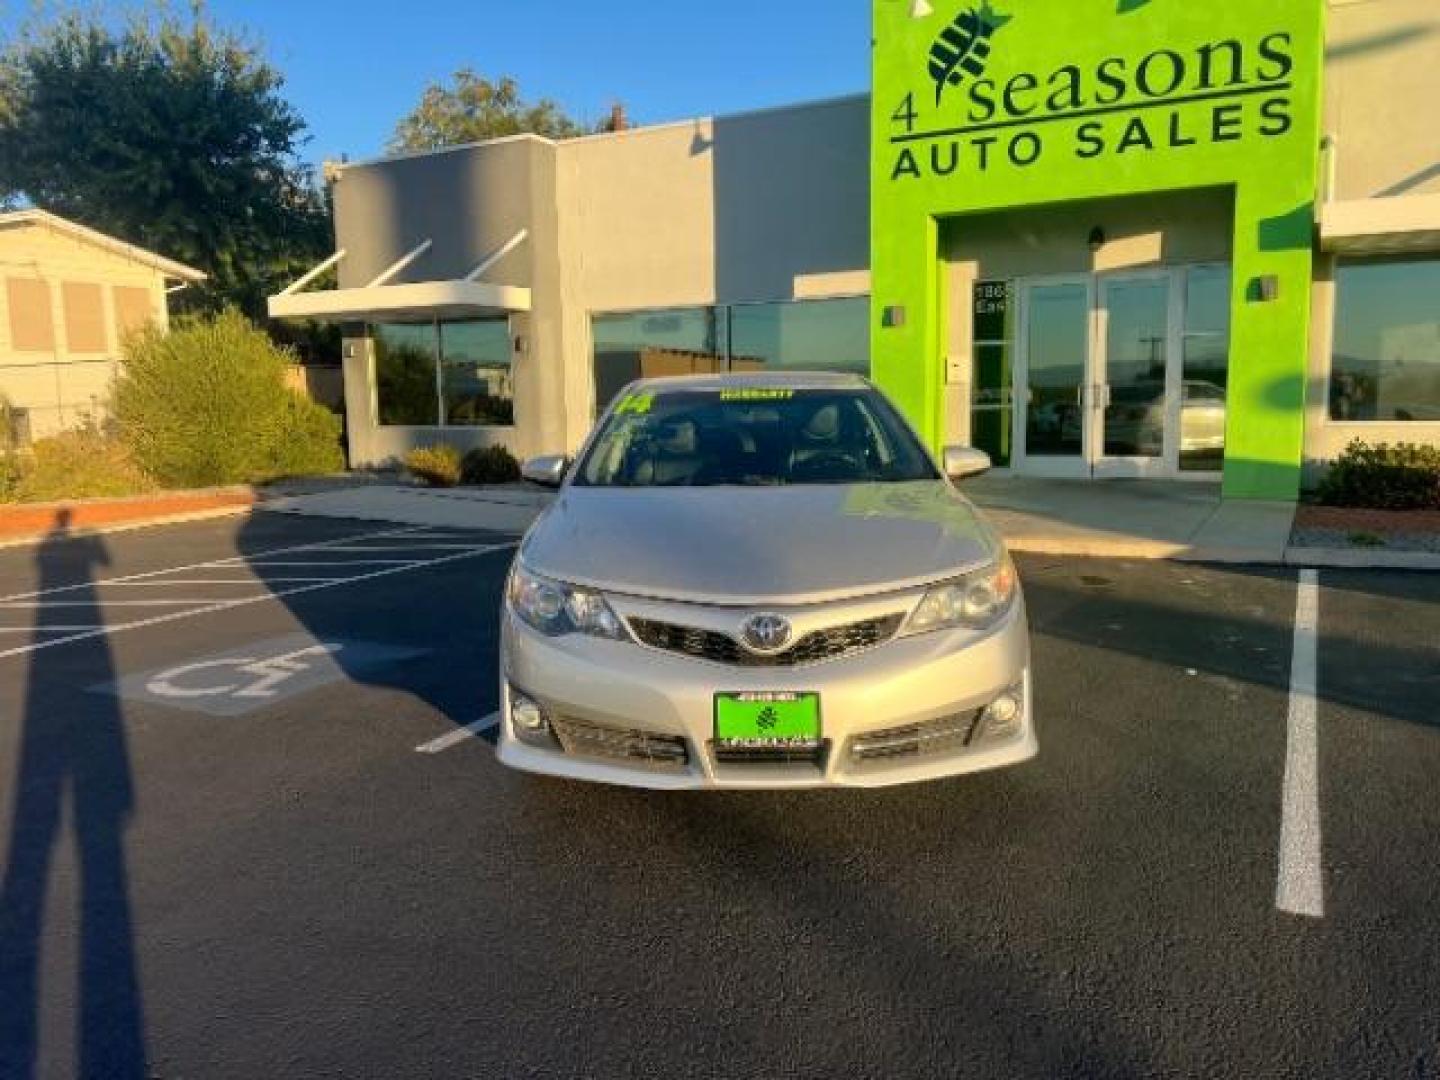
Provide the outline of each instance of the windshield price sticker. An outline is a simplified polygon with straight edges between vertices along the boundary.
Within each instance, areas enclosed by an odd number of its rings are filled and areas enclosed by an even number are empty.
[[[737,389],[721,391],[720,396],[721,402],[766,402],[789,401],[795,397],[795,390],[756,388],[737,388]]]

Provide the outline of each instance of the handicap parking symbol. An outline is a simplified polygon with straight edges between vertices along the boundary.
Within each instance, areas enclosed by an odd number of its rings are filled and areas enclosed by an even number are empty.
[[[220,717],[240,716],[340,681],[362,676],[376,668],[421,656],[426,650],[352,641],[319,641],[307,635],[297,634],[265,641],[221,654],[189,659],[92,688],[96,692],[113,693],[125,699],[183,709]]]

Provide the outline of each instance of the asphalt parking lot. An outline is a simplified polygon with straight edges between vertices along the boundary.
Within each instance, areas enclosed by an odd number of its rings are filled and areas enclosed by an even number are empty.
[[[1035,637],[1040,758],[1012,771],[883,792],[658,795],[529,778],[499,768],[482,727],[496,703],[496,613],[513,537],[264,515],[0,551],[0,1076],[533,1076],[1440,1077],[1440,576],[1292,571],[1021,558]]]

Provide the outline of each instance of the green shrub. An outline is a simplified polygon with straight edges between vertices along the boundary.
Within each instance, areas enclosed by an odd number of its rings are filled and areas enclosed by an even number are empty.
[[[129,450],[122,442],[94,427],[66,431],[37,441],[20,469],[15,494],[20,501],[43,502],[75,499],[125,497],[154,490],[156,485],[137,464]]]
[[[142,467],[165,486],[197,487],[266,481],[280,476],[328,472],[343,468],[337,420],[322,407],[285,386],[285,370],[294,358],[233,309],[213,318],[190,317],[179,320],[171,332],[151,328],[126,340],[124,369],[115,389],[115,411],[121,435]]]
[[[465,454],[461,469],[462,482],[468,485],[479,485],[502,484],[518,481],[521,477],[520,464],[507,448],[497,445],[473,449]]]
[[[438,444],[434,446],[417,448],[406,454],[405,464],[408,471],[422,482],[431,487],[453,487],[460,483],[461,475],[461,460],[458,450],[447,444]]]
[[[1317,493],[1321,503],[1334,506],[1394,510],[1440,509],[1440,447],[1405,444],[1370,444],[1357,440],[1352,442],[1330,468]]]

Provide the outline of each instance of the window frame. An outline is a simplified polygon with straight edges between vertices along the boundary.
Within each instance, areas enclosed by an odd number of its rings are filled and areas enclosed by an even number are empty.
[[[772,299],[759,299],[723,302],[711,301],[680,303],[662,306],[647,305],[627,308],[588,309],[587,326],[592,419],[598,420],[604,411],[598,398],[595,374],[596,337],[595,326],[598,319],[651,315],[660,316],[684,312],[705,312],[709,314],[715,338],[716,355],[723,359],[725,374],[733,373],[734,352],[732,326],[732,312],[739,308],[852,300],[862,300],[869,304],[872,294],[867,291]],[[873,350],[867,340],[867,369],[863,376],[868,379],[873,371]]]
[[[1331,293],[1330,316],[1326,331],[1327,337],[1321,358],[1323,363],[1324,398],[1320,407],[1321,421],[1325,426],[1374,430],[1414,432],[1417,436],[1440,431],[1440,420],[1405,420],[1393,418],[1373,418],[1369,419],[1337,418],[1333,413],[1336,369],[1335,362],[1341,311],[1341,271],[1349,266],[1398,265],[1412,263],[1433,264],[1440,268],[1440,250],[1402,254],[1375,254],[1335,255],[1329,266],[1329,280]]]
[[[421,320],[369,321],[364,324],[372,399],[372,411],[375,427],[388,430],[407,429],[434,431],[513,431],[519,426],[518,417],[512,424],[452,424],[448,422],[444,389],[444,358],[442,325],[475,322],[504,322],[506,329],[506,338],[509,343],[509,361],[513,377],[515,361],[514,328],[512,313],[495,318],[453,319],[430,318]],[[426,424],[387,424],[382,420],[375,331],[378,326],[430,326],[431,350],[434,366],[435,422]]]

